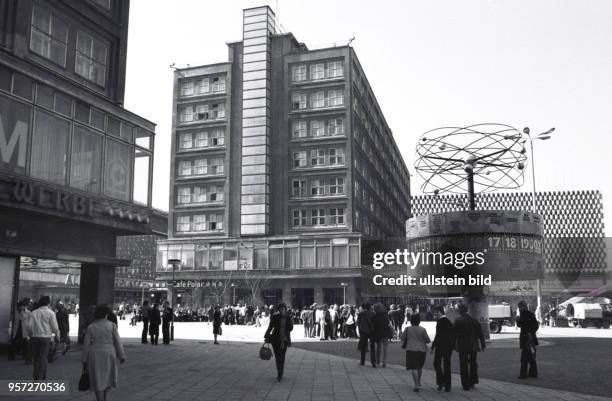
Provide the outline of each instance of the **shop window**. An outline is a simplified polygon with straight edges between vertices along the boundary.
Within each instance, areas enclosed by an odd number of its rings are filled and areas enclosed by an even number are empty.
[[[68,142],[70,131],[70,123],[67,121],[44,112],[38,111],[36,114],[33,137],[31,165],[30,173],[32,177],[58,184],[66,184],[66,167]]]
[[[95,193],[99,193],[101,189],[101,182],[100,173],[102,169],[102,152],[103,140],[102,136],[84,127],[76,126],[73,137],[72,144],[70,183],[72,187]]]
[[[109,196],[118,199],[128,201],[130,196],[131,167],[132,155],[130,147],[121,143],[111,140],[107,140],[105,167],[105,178],[104,193]]]

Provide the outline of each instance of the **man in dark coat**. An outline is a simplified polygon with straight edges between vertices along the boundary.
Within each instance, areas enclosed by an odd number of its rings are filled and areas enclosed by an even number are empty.
[[[434,318],[437,322],[436,327],[436,333],[431,348],[431,353],[435,352],[433,365],[436,372],[437,391],[441,391],[443,387],[447,393],[451,388],[451,356],[455,339],[453,329],[453,325],[450,320],[446,317],[443,306],[436,306],[433,312]]]
[[[173,309],[169,306],[169,302],[166,300],[163,304],[162,321],[162,326],[163,344],[170,344],[170,325],[173,318]]]
[[[271,316],[269,326],[264,335],[264,341],[267,343],[271,343],[273,347],[277,370],[277,380],[281,381],[283,375],[286,351],[291,344],[291,339],[290,334],[293,328],[293,323],[291,317],[287,312],[287,308],[284,303],[280,303],[277,307],[277,312]]]
[[[374,331],[373,324],[373,312],[371,311],[371,307],[369,303],[364,303],[360,308],[357,317],[357,324],[359,331],[359,339],[358,348],[361,353],[360,363],[363,367],[365,363],[365,355],[368,350],[369,345],[371,360],[372,367],[376,367],[375,344],[373,340]]]
[[[478,372],[477,353],[479,349],[483,352],[486,346],[482,329],[479,322],[468,314],[466,305],[462,304],[457,307],[460,315],[455,321],[453,330],[456,338],[456,348],[459,354],[461,383],[464,390],[468,390],[473,389],[475,384],[478,383]]]
[[[150,317],[149,314],[151,310],[151,308],[148,300],[144,300],[141,310],[141,314],[143,323],[143,328],[141,336],[141,341],[144,345],[145,344],[147,343],[147,337],[149,329],[149,321]]]
[[[524,379],[528,377],[537,378],[536,349],[538,342],[536,335],[539,325],[533,313],[528,310],[527,305],[524,301],[520,301],[518,304],[520,315],[517,320],[517,325],[520,329],[520,333],[519,340],[521,352],[521,363],[519,379]]]

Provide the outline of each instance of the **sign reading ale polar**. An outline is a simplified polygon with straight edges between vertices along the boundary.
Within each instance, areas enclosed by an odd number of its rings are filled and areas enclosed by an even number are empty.
[[[407,238],[402,247],[398,241],[380,241],[365,248],[373,263],[365,266],[362,273],[364,287],[370,296],[394,296],[410,294],[449,296],[463,296],[469,286],[488,284],[495,281],[518,280],[533,280],[543,277],[543,249],[541,217],[530,212],[506,211],[463,211],[417,216],[407,221]],[[467,260],[472,263],[456,263]],[[381,260],[387,261],[382,267]],[[397,258],[390,257],[393,252]]]

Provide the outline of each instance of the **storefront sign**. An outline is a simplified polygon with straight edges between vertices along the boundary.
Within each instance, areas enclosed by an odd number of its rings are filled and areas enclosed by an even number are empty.
[[[27,143],[30,112],[31,108],[16,101],[0,96],[0,171],[7,171],[13,173],[25,174],[26,168]]]
[[[32,182],[19,179],[15,179],[12,195],[12,199],[16,202],[23,203],[47,209],[51,209],[79,216],[86,216],[91,217],[96,213],[101,211],[102,207],[93,199],[77,194],[68,192]]]

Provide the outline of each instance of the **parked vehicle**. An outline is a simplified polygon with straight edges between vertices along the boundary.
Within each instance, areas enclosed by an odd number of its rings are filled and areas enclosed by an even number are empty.
[[[499,304],[497,305],[489,305],[488,310],[490,330],[491,333],[500,333],[503,326],[514,326],[514,316],[513,311],[511,305],[507,304]]]
[[[583,328],[592,327],[608,329],[612,321],[612,306],[607,298],[597,297],[574,297],[559,305],[559,315],[566,317],[570,326],[577,327],[579,326]]]

